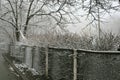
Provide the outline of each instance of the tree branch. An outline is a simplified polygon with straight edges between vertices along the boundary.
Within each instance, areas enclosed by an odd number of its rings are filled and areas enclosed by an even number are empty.
[[[0,18],[0,20],[4,21],[10,24],[15,28],[17,27],[11,22],[2,18]]]
[[[9,1],[11,0],[7,0],[10,5],[10,6],[12,10],[12,12],[15,18],[16,15],[14,9],[11,2]]]
[[[28,10],[27,15],[26,25],[27,24],[30,18],[29,17],[32,6],[32,5],[34,1],[35,0],[31,0]]]

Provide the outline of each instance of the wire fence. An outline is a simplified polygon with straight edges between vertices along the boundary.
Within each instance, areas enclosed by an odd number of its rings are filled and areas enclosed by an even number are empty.
[[[38,71],[40,75],[44,75],[47,77],[51,77],[52,79],[53,80],[120,80],[120,52],[118,51],[95,51],[83,50],[69,49],[59,48],[55,48],[48,46],[44,46],[40,47],[36,46],[18,45],[10,45],[9,48],[10,49],[8,54],[16,59],[17,62],[23,63],[30,67],[31,68],[33,68]]]

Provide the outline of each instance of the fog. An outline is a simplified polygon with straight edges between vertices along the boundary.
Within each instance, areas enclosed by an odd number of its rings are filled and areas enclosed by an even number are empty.
[[[104,22],[102,22],[100,27],[101,27],[102,32],[111,32],[115,34],[119,34],[120,32],[120,13],[116,12],[114,12],[109,15],[104,16],[105,18],[104,17]],[[81,34],[87,33],[90,34],[97,34],[98,30],[97,26],[93,25],[86,26],[89,22],[89,21],[83,18],[80,20],[82,20],[81,23],[77,24],[72,24],[68,25],[67,29],[71,32]]]
[[[108,24],[107,22],[104,26],[103,24],[104,28],[102,28],[106,30],[104,31],[112,31],[112,32],[117,34],[120,33],[120,14],[112,14],[114,15],[110,15],[112,16],[108,18]]]

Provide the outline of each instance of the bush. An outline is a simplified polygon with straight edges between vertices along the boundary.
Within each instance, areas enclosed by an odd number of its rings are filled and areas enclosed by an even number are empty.
[[[37,45],[42,46],[44,45],[44,46],[49,44],[49,46],[56,47],[69,48],[82,49],[97,50],[116,50],[117,46],[120,42],[119,39],[120,41],[120,36],[118,35],[113,34],[112,32],[108,33],[104,33],[104,35],[101,35],[103,36],[99,38],[95,36],[90,36],[86,34],[82,35],[82,36],[78,34],[72,33],[62,33],[55,32],[51,32],[47,33],[38,35],[32,35],[28,36],[28,38],[31,44],[31,40],[33,44],[34,42],[36,46]]]

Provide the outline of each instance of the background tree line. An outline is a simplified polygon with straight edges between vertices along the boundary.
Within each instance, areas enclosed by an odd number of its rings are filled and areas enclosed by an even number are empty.
[[[33,27],[36,26],[38,27],[42,26],[42,28],[46,29],[49,27],[55,28],[57,25],[60,29],[64,30],[64,27],[66,27],[66,24],[75,24],[76,22],[79,23],[82,16],[87,17],[87,19],[90,19],[90,24],[89,22],[88,26],[91,24],[96,24],[98,23],[100,17],[100,22],[103,22],[102,16],[106,14],[110,14],[113,11],[119,11],[119,1],[117,0],[1,0],[1,15],[0,13],[1,26],[5,29],[6,29],[13,41],[14,40],[15,42],[21,40],[21,36],[23,38],[27,38],[27,39],[33,34],[29,32],[29,30],[32,26],[33,28],[30,31],[39,29]],[[96,49],[101,49],[100,48],[100,46],[106,41],[106,45],[110,40],[116,42],[116,37],[118,41],[118,37],[110,33],[105,34],[105,35],[100,38],[100,45],[96,42],[94,42],[99,40],[95,38],[97,37],[90,36],[92,37],[82,36],[82,37],[76,34],[67,33],[67,36],[65,32],[65,35],[64,35],[60,33],[54,36],[54,33],[52,36],[52,30],[50,29],[47,30],[51,31],[50,35],[51,35],[49,40],[49,37],[45,38],[42,38],[44,39],[49,42],[50,42],[50,40],[56,39],[56,41],[57,41],[61,40],[62,37],[65,41],[62,40],[61,42],[61,43],[65,42],[66,45],[70,45],[70,44],[75,46],[76,44],[80,42],[81,43],[79,48],[83,48],[86,44],[86,48],[92,45],[94,45],[95,46],[94,44],[99,45],[99,48],[96,47]],[[41,34],[42,36],[39,35],[39,37],[42,37],[44,35],[45,37],[47,36],[46,32],[45,34]],[[42,25],[44,22],[45,24],[50,23],[46,26]],[[85,12],[81,14],[81,10]],[[98,13],[100,14],[98,19]],[[53,24],[52,26],[48,26],[51,24]],[[95,49],[94,48],[91,47],[91,49]],[[10,28],[12,29],[10,32]],[[104,48],[104,49],[109,50],[105,48]],[[103,47],[103,46],[101,47],[102,49]],[[36,31],[39,32],[41,31]],[[98,11],[99,9],[99,13]],[[41,41],[40,39],[39,41]],[[14,35],[11,35],[12,34]],[[54,39],[51,39],[52,38]],[[71,41],[72,40],[74,41]],[[111,43],[112,45],[112,42]]]

